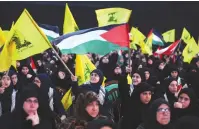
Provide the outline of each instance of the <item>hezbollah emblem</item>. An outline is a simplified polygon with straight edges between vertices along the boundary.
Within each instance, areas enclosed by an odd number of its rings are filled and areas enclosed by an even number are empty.
[[[117,22],[117,19],[115,17],[116,12],[113,12],[108,14],[109,18],[108,22]]]
[[[11,42],[15,42],[16,46],[16,49],[19,50],[22,48],[27,47],[32,44],[30,43],[32,42],[30,42],[26,40],[21,32],[17,30],[16,29],[13,38],[12,36]]]

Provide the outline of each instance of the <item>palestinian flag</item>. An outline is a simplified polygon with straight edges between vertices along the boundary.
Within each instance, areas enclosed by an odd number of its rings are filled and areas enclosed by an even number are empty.
[[[153,28],[148,35],[148,39],[151,39],[152,41],[152,43],[153,45],[164,46],[163,38],[161,34],[160,36],[159,32],[158,34]]]
[[[40,29],[42,30],[49,40],[50,42],[61,35],[59,35],[59,30],[58,26],[53,26],[45,24],[39,24]]]
[[[116,25],[112,25],[101,27],[92,28],[78,31],[61,36],[54,40],[52,43],[58,47],[61,51],[62,53],[66,54],[71,53],[76,54],[95,53],[95,54],[104,55],[112,51],[121,49],[121,47],[126,48],[124,47],[129,47],[129,37],[128,33],[129,31],[128,24],[118,24]]]

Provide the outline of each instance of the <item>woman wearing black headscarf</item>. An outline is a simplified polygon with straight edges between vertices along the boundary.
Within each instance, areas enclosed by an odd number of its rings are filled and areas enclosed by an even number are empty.
[[[191,116],[195,116],[199,117],[199,106],[197,100],[197,98],[194,92],[191,88],[186,88],[181,90],[178,96],[178,102],[175,102],[174,105],[173,114],[174,112],[173,117],[173,119],[176,120],[181,117],[183,116],[187,116],[187,115]]]
[[[147,114],[146,118],[142,124],[138,126],[138,128],[136,129],[174,129],[172,125],[171,124],[170,119],[171,115],[169,103],[164,100],[165,99],[160,98],[152,102]]]
[[[137,87],[132,94],[132,99],[128,101],[128,109],[124,112],[123,119],[121,124],[121,128],[128,129],[134,129],[140,124],[143,122],[144,117],[146,117],[146,113],[150,104],[152,96],[152,92],[153,90],[152,86],[146,83],[141,83],[137,85]]]
[[[65,114],[65,111],[61,102],[61,98],[57,92],[54,88],[54,86],[51,80],[47,74],[38,74],[36,78],[35,76],[34,83],[39,87],[37,88],[39,93],[43,96],[46,101],[45,101],[48,106],[49,104],[50,109],[60,115],[60,116]]]
[[[0,127],[3,129],[53,129],[53,118],[49,109],[43,105],[41,100],[37,92],[34,88],[32,88],[34,84],[29,84],[22,92],[20,95],[20,98],[16,106],[16,108],[12,113],[8,113],[4,115],[0,118]]]
[[[126,111],[128,111],[129,104],[131,104],[128,102],[132,102],[132,94],[137,87],[139,83],[144,82],[145,82],[145,76],[143,71],[137,71],[133,73],[132,82],[133,82],[132,84],[128,84],[127,78],[127,74],[122,71],[121,71],[117,73],[118,85],[119,92],[121,100],[121,111],[122,117]]]
[[[99,105],[101,103],[99,103],[97,94],[94,92],[90,91],[86,93],[80,93],[80,94],[77,99],[75,107],[75,116],[67,118],[65,122],[63,123],[65,127],[65,129],[78,129],[76,128],[82,129],[86,129],[87,124],[92,121],[95,120],[108,120],[108,118],[104,116],[101,115]]]
[[[11,100],[12,96],[13,86],[11,82],[11,80],[9,74],[5,73],[2,77],[1,84],[2,82],[2,86],[0,88],[0,102],[1,106],[0,110],[2,111],[0,111],[3,115],[4,114],[11,111],[12,99]]]
[[[21,67],[20,65],[18,76],[19,74],[19,79],[22,83],[23,82],[24,85],[27,85],[28,83],[32,83],[32,82],[34,79],[36,75],[32,68],[31,69],[30,65],[26,64],[21,64]]]
[[[70,88],[72,84],[71,77],[70,73],[64,68],[58,68],[58,69],[51,77],[51,79],[55,85],[59,92],[62,97]]]
[[[102,70],[96,69],[94,70],[90,73],[90,82],[89,80],[88,84],[84,84],[80,86],[79,87],[77,83],[77,79],[76,77],[72,77],[73,82],[72,91],[76,97],[81,93],[85,93],[89,91],[92,91],[101,96],[100,101],[101,104],[103,105],[105,97],[105,93],[106,95],[104,87],[102,87],[102,85],[104,77],[102,72],[100,71]]]
[[[156,90],[156,97],[160,98],[158,97],[160,97],[164,98],[168,103],[169,101],[170,106],[171,105],[175,104],[173,103],[177,101],[177,95],[178,91],[177,87],[178,85],[177,80],[173,78],[168,78],[170,79],[165,80],[164,84],[157,87]]]

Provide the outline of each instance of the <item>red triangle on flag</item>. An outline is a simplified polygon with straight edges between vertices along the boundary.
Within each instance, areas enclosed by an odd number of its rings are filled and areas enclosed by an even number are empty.
[[[33,70],[36,69],[35,63],[34,62],[31,56],[30,58],[31,62],[31,66]]]
[[[122,24],[124,25],[117,26],[111,29],[107,32],[103,34],[100,35],[100,36],[109,42],[116,44],[122,47],[129,47],[129,33],[128,35],[129,29],[128,24]]]

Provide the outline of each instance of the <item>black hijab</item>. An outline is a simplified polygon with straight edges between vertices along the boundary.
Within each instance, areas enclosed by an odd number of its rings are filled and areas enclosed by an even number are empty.
[[[100,79],[99,80],[97,83],[93,83],[87,84],[82,85],[81,88],[82,89],[89,91],[92,91],[98,94],[101,86],[102,86],[103,81],[104,77],[102,71],[98,69],[96,69],[92,71],[91,74],[94,73],[98,74]]]
[[[147,129],[173,129],[171,124],[170,123],[166,125],[161,125],[157,120],[156,116],[158,107],[163,104],[165,104],[169,106],[170,107],[168,102],[161,98],[158,99],[154,100],[156,101],[153,101],[148,111],[148,114],[146,118],[144,123],[144,127]]]

